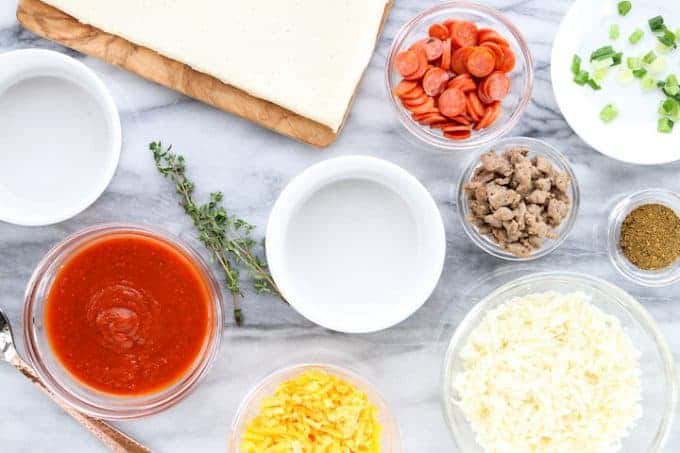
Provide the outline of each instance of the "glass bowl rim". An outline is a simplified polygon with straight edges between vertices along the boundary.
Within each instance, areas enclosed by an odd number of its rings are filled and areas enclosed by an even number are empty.
[[[551,253],[564,243],[575,225],[580,205],[580,187],[575,173],[571,164],[563,153],[553,146],[542,140],[530,137],[513,136],[503,138],[482,149],[476,150],[466,163],[458,185],[457,194],[457,208],[459,220],[468,238],[485,252],[495,257],[514,262],[528,262],[544,257]],[[527,257],[518,257],[504,250],[481,235],[476,227],[469,222],[466,211],[467,201],[464,186],[480,163],[479,159],[482,154],[496,148],[505,148],[514,144],[518,146],[529,145],[537,145],[543,148],[538,154],[547,156],[553,165],[558,166],[560,170],[567,173],[571,179],[570,184],[571,206],[567,218],[563,220],[559,227],[560,235],[557,239],[551,241]],[[530,153],[535,151],[530,148]]]
[[[454,351],[468,336],[464,332],[471,331],[473,322],[479,323],[480,317],[487,313],[492,302],[502,294],[512,289],[536,282],[558,279],[575,280],[604,288],[609,292],[619,296],[619,306],[626,310],[648,336],[655,346],[663,366],[665,379],[669,385],[671,394],[667,400],[661,425],[658,429],[652,447],[652,452],[659,452],[666,443],[672,430],[678,398],[679,385],[677,372],[672,353],[656,322],[651,315],[636,298],[618,286],[604,279],[579,272],[563,271],[543,271],[516,278],[493,289],[470,309],[463,319],[456,327],[447,344],[441,375],[442,407],[446,423],[457,447],[462,448],[461,440],[462,435],[452,417],[450,400],[451,396],[451,365],[456,358]]]
[[[224,313],[222,296],[220,288],[206,261],[192,245],[174,234],[155,226],[121,222],[97,224],[74,232],[52,246],[35,267],[25,290],[22,319],[23,337],[28,357],[36,372],[48,389],[68,405],[85,414],[95,417],[111,420],[127,420],[138,419],[161,412],[182,400],[189,394],[209,371],[216,358],[222,342],[224,321]],[[38,338],[34,331],[34,310],[39,286],[51,265],[58,259],[66,257],[76,249],[72,246],[84,245],[107,234],[124,232],[143,234],[163,241],[179,250],[197,267],[205,281],[211,294],[213,317],[212,328],[204,351],[196,358],[197,362],[180,379],[158,392],[128,398],[100,392],[103,398],[110,400],[131,401],[126,407],[114,407],[105,403],[97,404],[79,397],[71,389],[76,387],[66,384],[57,379],[45,364],[43,358],[52,351],[42,351],[38,346]],[[66,374],[70,374],[60,363],[59,365]]]
[[[399,453],[403,451],[401,428],[395,415],[390,405],[375,385],[358,373],[345,367],[324,362],[311,361],[309,362],[300,362],[278,368],[270,372],[256,382],[245,395],[239,404],[229,429],[228,440],[228,453],[235,453],[239,452],[237,441],[240,433],[237,428],[248,420],[245,420],[246,412],[262,389],[280,377],[290,373],[300,373],[312,369],[321,369],[346,381],[345,375],[349,377],[351,383],[366,394],[370,392],[369,401],[377,402],[385,408],[387,413],[383,415],[390,420],[395,430],[394,440],[396,449],[392,453]]]
[[[637,206],[650,203],[660,204],[672,209],[680,216],[680,194],[667,189],[659,188],[649,188],[635,191],[622,196],[616,203],[608,216],[606,233],[607,253],[610,261],[619,273],[633,283],[651,288],[668,286],[680,280],[680,257],[667,268],[652,271],[637,268],[624,257],[618,244],[618,233],[623,222],[628,214]],[[657,272],[666,270],[670,272],[665,277]]]
[[[387,95],[399,121],[409,134],[423,143],[439,149],[449,151],[470,150],[487,145],[504,136],[517,125],[532,98],[534,79],[533,57],[528,43],[519,29],[500,10],[474,1],[464,0],[451,0],[424,9],[402,26],[393,39],[388,50],[387,59],[385,65],[385,85]],[[412,32],[414,28],[427,19],[431,15],[448,10],[464,10],[482,13],[489,16],[507,28],[520,50],[525,66],[526,78],[518,106],[506,121],[493,133],[483,138],[471,139],[456,141],[433,137],[424,132],[424,128],[415,122],[400,106],[392,92],[391,73],[394,59],[406,38]]]

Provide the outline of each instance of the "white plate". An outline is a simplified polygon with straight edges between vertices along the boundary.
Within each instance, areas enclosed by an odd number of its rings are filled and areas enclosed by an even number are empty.
[[[106,188],[115,173],[121,149],[121,126],[115,103],[101,80],[87,67],[73,58],[51,51],[36,49],[27,49],[0,54],[0,220],[21,225],[45,225],[59,222],[75,216],[95,201]]]
[[[359,333],[378,331],[399,323],[416,311],[428,298],[434,289],[442,272],[446,246],[444,228],[439,210],[425,187],[406,171],[391,163],[367,156],[345,156],[324,161],[305,170],[288,184],[273,207],[267,227],[266,253],[271,273],[284,298],[302,315],[316,324],[337,331]]]
[[[567,121],[577,134],[591,146],[606,155],[625,162],[640,164],[658,164],[671,162],[680,158],[680,123],[671,134],[657,133],[658,110],[659,104],[664,97],[660,89],[644,93],[637,78],[626,87],[618,81],[618,67],[612,68],[600,91],[594,91],[588,86],[580,86],[574,83],[571,68],[572,57],[575,53],[580,55],[587,70],[590,53],[602,46],[611,44],[616,50],[624,53],[622,67],[626,67],[626,57],[643,55],[650,50],[656,48],[656,35],[651,33],[647,20],[660,14],[674,31],[680,24],[680,2],[655,0],[633,1],[631,13],[621,17],[617,10],[617,1],[576,0],[570,8],[559,29],[554,41],[551,60],[551,74],[553,87],[558,104]],[[668,59],[667,70],[656,77],[665,79],[668,73],[680,74],[680,49],[664,56]],[[608,102],[616,105],[619,111],[619,117],[606,125],[600,120],[599,113]],[[645,32],[645,38],[636,45],[629,44],[628,37],[638,26]],[[614,23],[618,24],[621,32],[618,40],[609,40],[609,26]]]

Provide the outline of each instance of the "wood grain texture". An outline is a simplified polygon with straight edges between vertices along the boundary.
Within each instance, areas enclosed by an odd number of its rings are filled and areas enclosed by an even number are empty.
[[[327,147],[338,137],[329,127],[294,113],[287,109],[249,94],[217,79],[197,71],[184,64],[161,55],[145,47],[136,45],[124,39],[84,24],[59,10],[38,0],[19,0],[16,19],[27,29],[40,36],[54,41],[85,54],[105,61],[224,111],[235,114],[281,134],[317,147]],[[392,5],[391,0],[386,7],[385,12],[378,36],[382,30]],[[348,106],[346,117],[354,100],[354,95]]]

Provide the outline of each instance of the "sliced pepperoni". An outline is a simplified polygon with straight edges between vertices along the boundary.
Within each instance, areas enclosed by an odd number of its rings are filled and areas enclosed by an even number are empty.
[[[459,47],[467,47],[476,46],[478,37],[477,36],[477,27],[472,22],[466,21],[459,21],[451,24],[451,35],[452,43]]]
[[[432,97],[428,97],[427,101],[421,105],[418,106],[411,109],[410,109],[412,113],[417,114],[424,113],[428,113],[432,112],[435,113],[437,112],[437,108],[435,106],[434,100]]]
[[[416,49],[414,51],[418,58],[418,66],[417,70],[413,73],[409,75],[404,76],[405,79],[410,80],[416,80],[422,78],[423,76],[429,68],[429,67],[425,51],[420,51]]]
[[[447,84],[449,80],[449,73],[438,67],[431,67],[423,78],[422,85],[426,94],[430,96],[437,96],[443,92],[447,88]]]
[[[470,138],[471,134],[471,130],[465,130],[467,131],[446,132],[444,132],[444,136],[447,138],[454,140],[464,140]]]
[[[468,126],[472,125],[472,123],[471,119],[466,116],[460,115],[451,119],[456,122],[458,124],[460,124]]]
[[[410,109],[414,108],[423,104],[428,100],[428,96],[423,93],[421,96],[414,99],[408,100],[403,100],[402,102],[404,106],[410,110]]]
[[[489,41],[494,42],[502,46],[509,47],[509,42],[494,30],[490,29],[480,29],[478,32],[478,42],[483,43]]]
[[[400,97],[404,96],[409,92],[414,89],[418,86],[417,82],[412,81],[402,80],[397,85],[392,91],[395,96]]]
[[[432,61],[438,59],[442,54],[444,49],[444,45],[441,39],[435,38],[428,38],[424,43],[424,47],[426,55],[428,61]]]
[[[504,52],[503,47],[494,42],[488,41],[480,44],[481,47],[485,47],[491,50],[494,54],[496,60],[495,69],[498,70],[502,67],[504,58]]]
[[[450,70],[451,60],[451,41],[452,40],[448,39],[444,41],[442,54],[440,66],[443,70],[448,71]]]
[[[405,94],[401,96],[403,100],[410,100],[415,99],[423,95],[424,95],[424,91],[420,85],[416,82],[412,82],[417,84],[415,88]]]
[[[449,30],[449,36],[451,36],[451,34],[452,26],[459,21],[454,19],[448,19],[442,22],[442,24]]]
[[[477,87],[472,77],[468,74],[460,74],[449,81],[448,86],[450,88],[457,88],[466,93],[470,91],[474,91]]]
[[[455,125],[451,125],[443,127],[442,130],[445,132],[453,132],[466,131],[470,131],[471,127],[468,125],[461,125],[457,124]]]
[[[501,102],[495,102],[491,105],[490,105],[485,114],[473,129],[477,130],[483,129],[488,127],[494,123],[500,115],[501,111]]]
[[[395,59],[395,66],[397,70],[401,75],[405,77],[414,74],[419,68],[419,55],[416,51],[412,50],[408,50],[403,52],[398,53]]]
[[[466,62],[466,66],[469,73],[474,77],[483,78],[490,74],[495,70],[496,60],[494,53],[489,49],[485,47],[474,47],[468,56]]]
[[[454,73],[459,74],[463,74],[467,72],[467,58],[472,49],[473,48],[467,47],[463,47],[455,50],[452,55],[451,64],[451,69]]]
[[[477,117],[481,117],[486,113],[486,109],[480,100],[475,91],[471,91],[473,92],[466,93],[467,99],[467,108],[468,112],[473,112]]]
[[[501,101],[510,93],[510,81],[508,77],[505,73],[499,71],[495,71],[486,78],[482,83],[484,93],[491,101]]]
[[[446,26],[442,24],[437,23],[430,26],[428,32],[429,36],[436,38],[443,41],[449,38],[450,32]]]
[[[445,122],[447,121],[447,118],[438,113],[430,113],[421,117],[417,120],[420,124],[429,125]]]
[[[505,73],[511,72],[514,68],[516,64],[516,58],[514,53],[509,47],[505,47],[501,46],[504,53],[503,60],[502,64],[497,69]]]
[[[457,88],[447,88],[440,96],[438,101],[439,103],[439,110],[441,114],[447,117],[452,118],[462,114],[466,111],[466,98],[462,91]]]

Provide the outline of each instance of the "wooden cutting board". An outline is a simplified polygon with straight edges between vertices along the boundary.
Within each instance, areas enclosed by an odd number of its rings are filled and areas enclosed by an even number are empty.
[[[339,133],[334,133],[329,127],[290,111],[282,107],[251,95],[237,88],[222,82],[215,78],[199,72],[180,62],[163,56],[147,48],[139,46],[121,38],[80,22],[59,10],[38,0],[19,0],[16,19],[27,29],[40,36],[54,41],[83,53],[123,68],[136,74],[224,111],[238,115],[262,126],[305,143],[319,147],[326,147],[334,141]],[[392,0],[386,6],[378,36],[381,32],[393,4]],[[345,114],[345,119],[354,100],[354,95]]]

